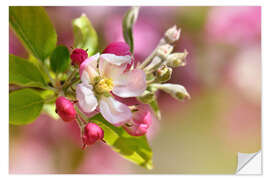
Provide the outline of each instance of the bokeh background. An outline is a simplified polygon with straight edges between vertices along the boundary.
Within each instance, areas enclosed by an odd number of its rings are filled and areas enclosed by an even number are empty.
[[[148,135],[153,151],[153,159],[154,169],[149,171],[137,166],[122,158],[102,142],[95,144],[82,151],[79,130],[75,123],[65,123],[60,120],[56,120],[43,113],[34,123],[24,126],[10,126],[9,156],[10,160],[9,165],[10,173],[107,173],[111,174],[142,173],[161,173],[210,174],[214,173],[229,174],[234,173],[237,167],[237,152],[250,153],[258,151],[261,147],[261,7],[226,7],[142,7],[138,20],[134,27],[135,49],[135,56],[137,60],[142,60],[154,49],[165,30],[175,24],[182,28],[181,39],[176,43],[175,51],[188,50],[187,66],[176,68],[170,81],[176,83],[184,85],[192,96],[191,100],[180,102],[163,93],[159,93],[159,103],[162,114],[162,121],[155,121]],[[45,7],[55,27],[58,35],[58,43],[71,47],[73,43],[72,20],[85,13],[92,22],[99,36],[100,51],[110,42],[122,40],[121,20],[128,7],[80,7]],[[23,57],[28,57],[27,53],[10,28],[9,43],[10,53]]]

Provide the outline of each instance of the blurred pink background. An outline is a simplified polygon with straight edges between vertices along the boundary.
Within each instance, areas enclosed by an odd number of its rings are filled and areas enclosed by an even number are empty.
[[[154,49],[165,30],[175,24],[182,28],[181,38],[176,45],[175,51],[188,50],[187,66],[176,68],[170,81],[176,83],[184,85],[191,95],[191,100],[183,102],[178,102],[163,92],[159,93],[159,103],[162,115],[162,121],[153,121],[153,126],[148,136],[153,152],[153,159],[154,169],[149,171],[135,165],[124,159],[101,142],[82,150],[79,130],[75,123],[68,123],[50,118],[47,114],[42,114],[34,123],[24,126],[10,126],[10,148],[9,159],[10,173],[107,173],[111,174],[134,173],[172,173],[199,174],[234,173],[237,167],[237,152],[250,153],[258,151],[261,147],[261,35],[261,7],[231,7],[142,7],[138,20],[134,28],[135,50],[135,56],[138,60],[142,60]],[[77,18],[84,12],[92,22],[99,36],[100,50],[113,41],[123,40],[121,29],[121,20],[128,7],[46,7],[46,10],[52,21],[58,34],[58,44],[63,44],[69,47],[73,45],[72,19]],[[10,53],[26,58],[28,54],[10,29]]]

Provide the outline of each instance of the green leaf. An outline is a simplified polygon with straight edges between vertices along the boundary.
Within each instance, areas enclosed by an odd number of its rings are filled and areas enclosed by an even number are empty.
[[[46,100],[45,104],[44,104],[42,109],[42,113],[44,113],[51,117],[52,119],[57,120],[59,119],[59,117],[57,113],[55,112],[56,108],[55,102],[57,97],[57,96],[54,91],[50,90],[45,90],[41,92],[40,91],[40,96],[44,99]]]
[[[135,23],[137,19],[139,12],[139,7],[132,7],[125,15],[122,23],[123,33],[124,38],[126,42],[130,47],[130,51],[133,53],[134,46],[133,39],[133,35],[132,30],[133,26]]]
[[[148,169],[152,169],[152,151],[149,145],[145,136],[138,136],[140,137],[131,136],[127,133],[125,131],[122,127],[116,127],[111,124],[105,120],[102,116],[102,115],[99,114],[91,118],[91,122],[93,122],[99,125],[104,131],[104,139],[108,145],[112,147],[112,149],[128,160],[139,165],[144,167]]]
[[[40,88],[47,86],[42,74],[41,73],[37,67],[32,63],[27,60],[24,59],[11,54],[10,56],[9,54],[9,75],[10,73],[9,79],[9,83],[11,84],[15,84],[20,86],[35,87],[42,87]]]
[[[52,119],[57,120],[59,119],[59,117],[57,113],[55,112],[56,108],[56,107],[55,103],[51,104],[45,104],[43,107],[43,112],[50,116]]]
[[[50,79],[48,75],[45,70],[44,66],[46,66],[46,62],[47,60],[44,61],[44,63],[39,60],[31,54],[29,54],[28,61],[35,65],[38,69],[42,75],[46,83],[49,83],[50,81]]]
[[[42,109],[44,102],[43,98],[42,98],[38,92],[32,89],[28,88],[24,89],[23,89],[11,92],[9,95],[9,123],[15,125],[22,125],[32,123],[39,115]]]
[[[70,64],[70,60],[69,56],[70,56],[68,48],[65,46],[57,46],[53,52],[50,58],[50,66],[52,70],[56,73],[60,73],[65,72],[68,68]]]
[[[28,51],[30,51],[34,56],[43,61],[51,54],[54,49],[56,45],[57,39],[57,35],[55,30],[44,8],[40,7],[32,6],[24,7],[26,6],[10,6],[9,9],[9,20],[10,24]]]
[[[78,18],[74,19],[72,23],[73,27],[74,37],[74,47],[77,48],[88,49],[87,51],[89,56],[94,55],[92,54],[96,53],[98,46],[98,38],[97,34],[90,21],[85,14],[83,14]]]

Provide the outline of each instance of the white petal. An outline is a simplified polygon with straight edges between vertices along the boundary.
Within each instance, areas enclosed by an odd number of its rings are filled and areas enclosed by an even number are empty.
[[[77,84],[76,93],[76,97],[78,101],[80,107],[85,113],[89,113],[95,110],[98,104],[97,100],[92,90],[94,88],[90,85],[87,85],[82,83],[78,85]]]
[[[131,56],[117,56],[113,54],[103,54],[100,56],[99,67],[99,71],[101,76],[104,76],[108,78],[114,79],[122,74],[126,68],[127,64],[131,62]]]
[[[81,75],[81,80],[83,84],[87,85],[91,82],[90,79],[89,75],[87,71],[83,71]]]
[[[131,61],[131,56],[128,55],[124,56],[118,56],[113,54],[109,54],[110,53],[106,54],[103,54],[99,57],[101,57],[101,59],[105,60],[109,63],[120,66],[120,65],[128,63],[132,62]]]
[[[90,81],[93,82],[93,79],[100,74],[98,74],[97,66],[97,62],[99,57],[99,53],[98,53],[95,55],[90,57],[83,62],[80,66],[80,71],[79,69],[80,73],[81,79],[83,82],[83,83],[88,84]]]
[[[112,124],[116,126],[120,126],[127,122],[132,118],[132,114],[128,106],[117,101],[113,98],[111,97],[105,97],[103,96],[99,102],[100,104],[99,108],[101,113],[106,120]]]
[[[114,80],[114,85],[115,85],[112,91],[115,94],[118,96],[126,98],[127,97],[135,97],[140,95],[145,91],[146,87],[146,80],[144,71],[140,69],[134,69],[134,70],[123,73],[121,76],[119,76],[117,80]]]

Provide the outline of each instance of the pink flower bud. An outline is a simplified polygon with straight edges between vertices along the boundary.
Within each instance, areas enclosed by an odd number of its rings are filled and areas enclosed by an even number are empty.
[[[89,123],[85,126],[82,138],[83,144],[83,149],[87,146],[85,145],[90,145],[94,144],[97,140],[103,140],[104,136],[104,132],[97,124],[93,123]]]
[[[118,56],[122,56],[131,55],[130,49],[128,44],[127,44],[123,42],[112,42],[114,43],[110,43],[104,50],[103,53],[107,53],[114,54]]]
[[[72,63],[73,65],[77,64],[75,65],[80,65],[86,58],[87,60],[88,55],[87,51],[86,51],[83,49],[77,48],[73,50],[71,56],[70,54],[71,61],[72,59]]]
[[[65,97],[61,96],[56,99],[56,111],[59,116],[66,122],[71,121],[75,119],[76,119],[76,112],[74,108],[73,103],[66,99]]]
[[[144,106],[146,105],[139,105],[138,107],[138,111],[134,112],[133,115],[132,119],[130,123],[131,124],[125,125],[123,127],[127,132],[129,134],[133,136],[141,136],[146,134],[148,130],[152,123],[152,117],[151,112]]]
[[[114,42],[109,44],[103,51],[103,53],[107,53],[114,54],[118,56],[124,56],[128,55],[130,56],[133,54],[130,52],[130,48],[129,45],[124,42],[120,42],[120,41],[118,42]],[[134,58],[132,58],[130,63],[127,65],[127,69],[125,70],[129,70],[134,63]]]

